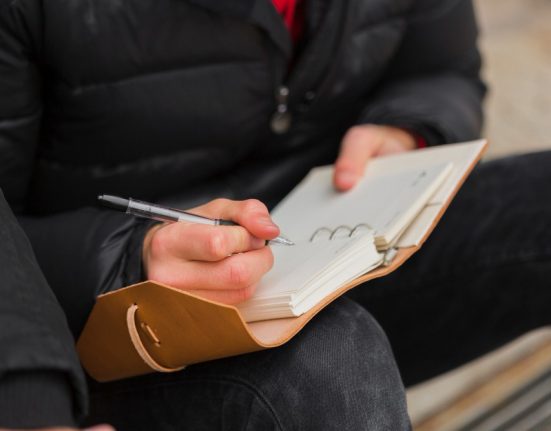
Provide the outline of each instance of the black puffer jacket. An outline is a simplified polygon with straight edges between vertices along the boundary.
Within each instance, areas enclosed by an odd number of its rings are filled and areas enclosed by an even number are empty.
[[[306,2],[305,44],[294,60],[289,34],[269,0],[0,0],[0,185],[30,237],[44,272],[67,312],[74,331],[78,331],[97,294],[137,280],[140,273],[140,252],[144,226],[136,220],[93,207],[97,193],[111,193],[187,206],[212,197],[259,198],[271,205],[276,202],[315,164],[330,162],[335,156],[341,136],[353,124],[374,123],[404,126],[422,135],[431,144],[475,138],[479,134],[484,87],[478,78],[480,60],[476,46],[477,29],[470,0],[310,0]]]

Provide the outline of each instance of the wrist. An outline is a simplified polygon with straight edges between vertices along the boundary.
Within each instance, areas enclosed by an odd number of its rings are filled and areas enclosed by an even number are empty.
[[[148,279],[148,273],[149,265],[151,258],[151,244],[155,234],[158,230],[165,226],[166,223],[159,223],[152,226],[146,233],[143,240],[142,251],[142,271],[144,279]]]
[[[418,147],[418,141],[415,134],[407,129],[393,126],[380,126],[383,127],[385,132],[389,138],[399,143],[400,146],[407,150],[412,150]]]

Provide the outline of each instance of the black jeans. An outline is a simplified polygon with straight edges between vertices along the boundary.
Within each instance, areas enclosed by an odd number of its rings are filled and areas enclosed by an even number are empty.
[[[396,355],[405,383],[410,384],[438,374],[490,350],[533,328],[550,324],[551,230],[547,222],[551,219],[551,156],[550,152],[504,159],[483,164],[477,168],[421,251],[395,273],[357,288],[319,314],[298,336],[281,348],[197,365],[173,375],[154,375],[103,385],[92,385],[92,417],[96,420],[107,420],[124,430],[185,429],[378,430],[400,430],[408,427],[401,384],[384,336],[367,311],[373,313],[388,335]]]
[[[366,310],[349,299],[341,298],[331,305],[287,344],[279,348],[191,366],[178,373],[166,375],[157,374],[101,385],[91,383],[92,393],[91,400],[93,421],[109,422],[119,430],[243,430],[386,430],[390,431],[410,429],[403,386],[386,336]]]
[[[501,159],[481,164],[475,169],[422,249],[393,274],[353,290],[349,296],[367,308],[383,327],[391,343],[406,387],[451,369],[494,349],[532,329],[551,324],[551,151]]]

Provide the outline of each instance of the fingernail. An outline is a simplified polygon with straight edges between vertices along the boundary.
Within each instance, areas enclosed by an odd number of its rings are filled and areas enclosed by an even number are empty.
[[[115,431],[115,427],[114,429],[112,426],[105,424],[101,425],[98,425],[83,429],[82,431]]]
[[[357,181],[358,176],[354,173],[349,171],[348,171],[339,172],[337,178],[340,185],[349,186],[354,185]]]
[[[267,226],[277,228],[277,227],[269,217],[262,217],[258,220],[262,225]]]
[[[260,238],[254,237],[251,241],[251,247],[254,249],[259,249],[265,246],[266,245],[266,241]]]

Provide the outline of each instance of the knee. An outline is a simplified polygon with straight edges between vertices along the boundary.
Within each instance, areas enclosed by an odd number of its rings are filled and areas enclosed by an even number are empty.
[[[318,366],[314,368],[317,372],[329,374],[350,369],[358,371],[363,368],[368,369],[381,366],[388,367],[394,367],[394,359],[390,345],[384,332],[378,323],[367,310],[349,299],[340,299],[320,313],[288,346],[289,350],[293,350],[297,360],[297,366],[304,368],[314,360]]]
[[[273,411],[283,416],[280,421],[294,423],[289,428],[309,429],[302,424],[296,426],[296,420],[305,421],[311,425],[311,429],[385,429],[400,430],[409,428],[404,388],[390,346],[382,329],[365,309],[348,299],[340,299],[322,312],[288,343],[280,348],[267,352],[270,359],[265,365],[262,375],[261,390],[273,405]],[[291,417],[286,411],[293,412]]]
[[[326,389],[343,393],[350,391],[368,394],[375,390],[398,394],[403,392],[403,387],[390,344],[384,332],[378,323],[367,310],[351,300],[341,299],[321,313],[316,321],[311,322],[311,327],[304,330],[293,344],[295,358],[297,363],[293,365],[305,375],[324,385]]]

